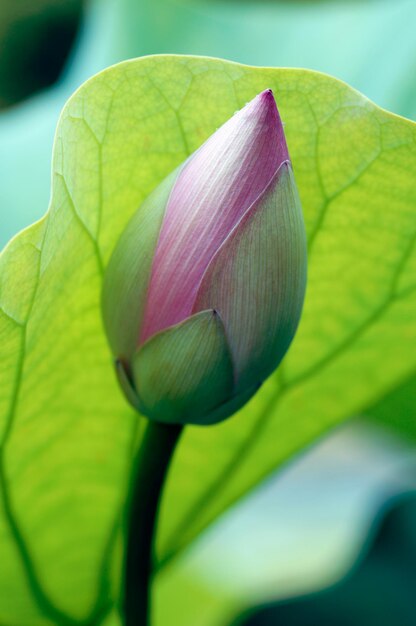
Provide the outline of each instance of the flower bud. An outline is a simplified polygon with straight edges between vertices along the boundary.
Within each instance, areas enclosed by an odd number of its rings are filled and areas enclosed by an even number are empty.
[[[138,209],[119,240],[106,271],[103,292],[103,312],[105,328],[117,365],[119,380],[130,402],[150,419],[171,423],[211,424],[226,418],[244,404],[278,365],[292,341],[300,318],[306,283],[306,244],[302,214],[282,125],[271,90],[266,89],[216,131],[195,153],[160,184]]]

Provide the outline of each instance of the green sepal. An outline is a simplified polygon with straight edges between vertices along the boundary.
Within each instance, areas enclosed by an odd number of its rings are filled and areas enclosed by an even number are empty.
[[[126,398],[129,402],[137,411],[141,411],[141,407],[139,398],[134,387],[134,384],[130,377],[128,373],[128,368],[121,360],[117,359],[115,361],[115,369],[118,381],[123,392]]]
[[[250,388],[234,395],[224,403],[217,407],[214,411],[210,413],[210,424],[214,424],[224,420],[238,412],[255,394],[260,388],[261,384],[258,384]]]
[[[142,411],[149,418],[160,422],[205,425],[212,423],[210,415],[213,411],[232,397],[234,380],[232,363],[221,319],[215,311],[207,310],[197,313],[178,324],[158,333],[149,339],[135,354],[132,359],[132,375]]]
[[[105,273],[102,296],[102,305],[104,325],[113,355],[122,360],[128,362],[136,349],[143,315],[153,259],[168,199],[179,172],[178,167],[145,199],[131,219],[121,236],[114,250]]]

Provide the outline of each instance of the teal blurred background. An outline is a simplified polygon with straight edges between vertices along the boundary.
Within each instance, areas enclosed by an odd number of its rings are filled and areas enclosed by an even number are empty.
[[[48,206],[50,167],[53,136],[60,110],[68,97],[87,78],[108,65],[130,57],[162,53],[178,53],[217,56],[252,65],[304,67],[329,73],[347,82],[381,106],[412,119],[416,114],[416,84],[412,78],[416,70],[416,39],[414,35],[416,4],[413,0],[246,0],[65,0],[2,0],[0,15],[0,105],[9,105],[0,115],[0,246],[4,245],[12,235],[41,216]],[[42,90],[54,77],[58,80]],[[20,105],[9,106],[21,97]],[[30,95],[36,87],[40,90]]]
[[[0,247],[18,231],[42,216],[48,205],[53,136],[60,110],[71,93],[85,80],[108,65],[130,57],[163,53],[177,53],[216,56],[252,65],[303,67],[329,73],[349,83],[384,108],[413,119],[416,115],[416,2],[412,0],[263,0],[17,0],[1,0],[0,21]],[[411,445],[359,419],[336,432],[284,472],[268,482],[218,522],[176,566],[158,579],[157,592],[160,598],[177,597],[175,623],[196,626],[224,625],[231,622],[239,611],[253,605],[317,591],[343,577],[361,553],[378,512],[390,497],[415,489],[415,454]],[[157,622],[170,623],[162,602],[156,603]]]

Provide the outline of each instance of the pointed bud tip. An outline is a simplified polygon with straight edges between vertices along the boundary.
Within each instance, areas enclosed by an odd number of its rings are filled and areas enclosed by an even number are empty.
[[[278,148],[281,160],[280,165],[286,161],[290,163],[290,159],[284,133],[283,123],[276,103],[272,89],[268,88],[257,95],[252,102],[257,101],[259,102],[261,108],[264,112],[266,123],[271,125],[275,124],[275,129],[277,133],[277,137],[276,138],[279,148]]]
[[[259,93],[257,97],[264,106],[268,106],[272,108],[273,109],[277,109],[276,103],[272,89],[269,88]]]
[[[277,108],[274,96],[272,89],[268,89],[264,90],[255,96],[255,97],[252,101],[252,102],[256,102],[256,101],[260,104],[264,106],[270,106],[274,108]]]
[[[261,92],[250,101],[247,106],[248,112],[249,114],[253,114],[257,117],[261,117],[267,124],[272,124],[276,123],[280,126],[281,122],[276,103],[272,89],[269,88]]]

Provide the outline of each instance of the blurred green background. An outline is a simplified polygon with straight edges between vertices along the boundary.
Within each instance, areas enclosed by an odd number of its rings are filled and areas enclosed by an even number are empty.
[[[0,16],[0,105],[9,105],[0,116],[0,245],[4,245],[12,235],[41,216],[48,206],[51,155],[54,131],[61,108],[72,92],[87,78],[106,66],[126,58],[159,53],[175,53],[217,56],[252,65],[304,67],[329,73],[349,83],[382,107],[413,119],[416,114],[416,87],[413,78],[416,68],[416,41],[414,35],[416,4],[413,0],[251,0],[84,0],[2,0]],[[21,171],[25,171],[25,185],[19,184]],[[56,76],[56,82],[45,87]],[[20,99],[20,105],[10,105]]]
[[[71,93],[85,80],[108,65],[130,57],[163,53],[176,53],[215,56],[253,65],[304,67],[326,72],[349,83],[381,106],[412,119],[416,117],[416,37],[416,3],[412,0],[217,0],[1,0],[0,15],[0,245],[47,211],[53,136],[60,110]],[[385,550],[386,533],[375,529],[374,518],[391,496],[415,489],[415,456],[412,444],[360,417],[331,436],[224,516],[177,565],[158,576],[156,590],[156,623],[201,626],[224,626],[232,622],[240,611],[267,602],[292,598],[295,613],[284,615],[280,604],[241,617],[241,624],[333,624],[327,599],[305,612],[305,596],[343,578],[357,559],[371,559],[370,575],[363,576],[347,592],[347,607],[357,603],[363,588],[380,589],[380,579],[372,574],[389,570],[381,580],[388,583],[393,602],[405,604],[403,582],[414,563],[415,553],[392,542]],[[385,421],[394,421],[394,411],[404,411],[406,419],[414,419],[414,401],[389,404]],[[373,623],[365,608],[353,615],[355,623]],[[408,505],[400,518],[414,520],[414,507]],[[402,528],[398,522],[390,532],[396,539]],[[416,541],[409,521],[407,541]]]

